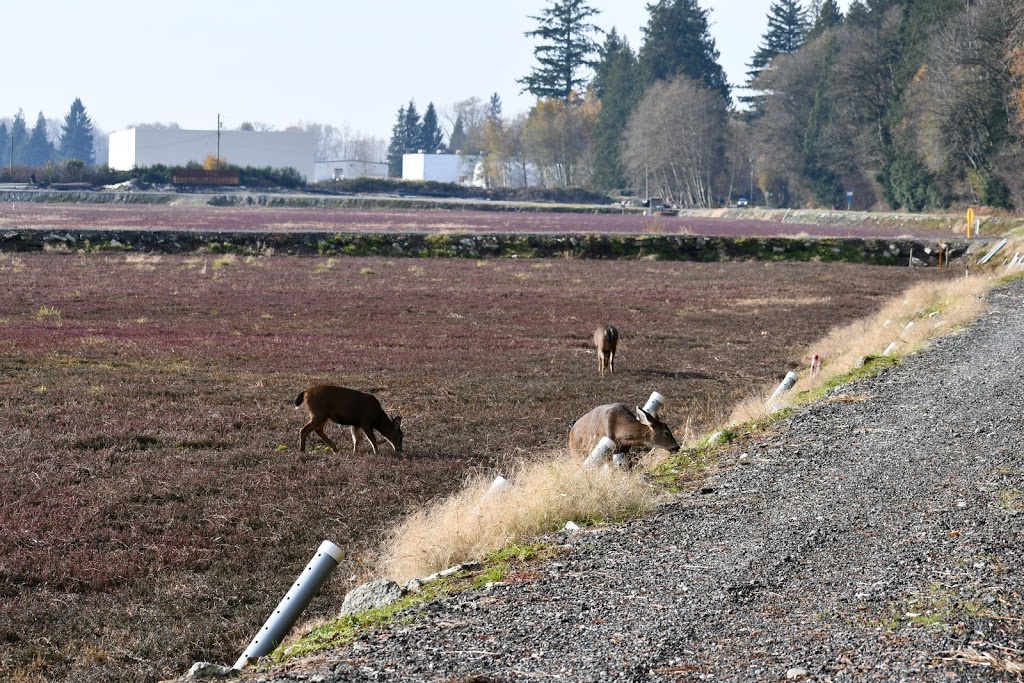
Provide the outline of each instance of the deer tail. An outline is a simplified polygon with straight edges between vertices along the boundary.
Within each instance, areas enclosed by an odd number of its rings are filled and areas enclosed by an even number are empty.
[[[298,408],[302,405],[304,399],[305,389],[299,393],[294,402],[295,407]]]

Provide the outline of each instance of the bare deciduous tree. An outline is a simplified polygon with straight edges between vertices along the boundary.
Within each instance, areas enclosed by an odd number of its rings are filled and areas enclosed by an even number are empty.
[[[623,161],[636,186],[643,189],[649,197],[653,193],[667,198],[678,205],[688,207],[708,207],[714,203],[713,183],[722,171],[724,159],[724,139],[726,104],[718,93],[703,87],[687,76],[678,76],[668,82],[658,82],[649,87],[641,102],[631,116],[624,135]]]

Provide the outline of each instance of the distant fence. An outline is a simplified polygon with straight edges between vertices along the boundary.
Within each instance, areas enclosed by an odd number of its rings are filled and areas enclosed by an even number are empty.
[[[240,175],[239,171],[223,170],[185,169],[185,170],[173,170],[171,180],[173,185],[199,185],[218,186],[227,185],[236,186],[240,185]]]

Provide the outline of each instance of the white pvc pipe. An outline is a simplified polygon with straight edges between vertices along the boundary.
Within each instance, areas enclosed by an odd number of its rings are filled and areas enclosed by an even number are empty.
[[[324,540],[314,556],[249,645],[234,665],[233,669],[240,670],[256,659],[269,653],[282,641],[313,597],[343,558],[343,551],[330,541]]]
[[[587,458],[585,459],[583,464],[584,468],[590,468],[599,466],[604,461],[612,454],[615,448],[615,441],[607,436],[603,436]]]
[[[646,404],[644,405],[643,410],[654,415],[660,407],[664,404],[665,398],[655,390],[651,395]]]
[[[486,498],[492,496],[501,492],[510,486],[510,482],[502,476],[498,475],[483,496]]]
[[[882,355],[887,356],[891,354],[895,350],[897,345],[895,341],[894,341],[889,344],[885,350]]]
[[[790,390],[795,384],[798,378],[797,374],[790,370],[772,395],[772,399]]]

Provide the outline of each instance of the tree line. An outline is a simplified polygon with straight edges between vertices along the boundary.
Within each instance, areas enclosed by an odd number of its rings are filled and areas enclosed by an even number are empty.
[[[24,112],[19,109],[8,125],[7,121],[0,122],[0,167],[19,166],[41,168],[54,162],[75,161],[88,166],[94,165],[94,128],[81,100],[77,98],[72,102],[69,112],[64,118],[55,141],[51,140],[48,123],[41,111],[33,127],[29,132]]]
[[[758,204],[779,207],[891,208],[918,211],[968,204],[1005,208],[1024,207],[1024,149],[1024,0],[854,0],[844,15],[835,0],[774,0],[767,13],[765,33],[751,56],[745,84],[729,84],[709,29],[709,13],[697,0],[657,0],[648,4],[641,44],[635,49],[614,28],[604,33],[592,21],[598,13],[584,0],[550,0],[525,36],[535,40],[535,65],[518,83],[537,99],[528,112],[505,117],[496,95],[486,102],[475,97],[456,103],[448,114],[450,135],[447,147],[479,158],[486,182],[493,187],[576,186],[617,195],[658,196],[684,207],[717,207],[743,196]],[[393,175],[398,175],[402,152],[445,149],[432,102],[421,120],[412,101],[400,109],[387,153]]]

